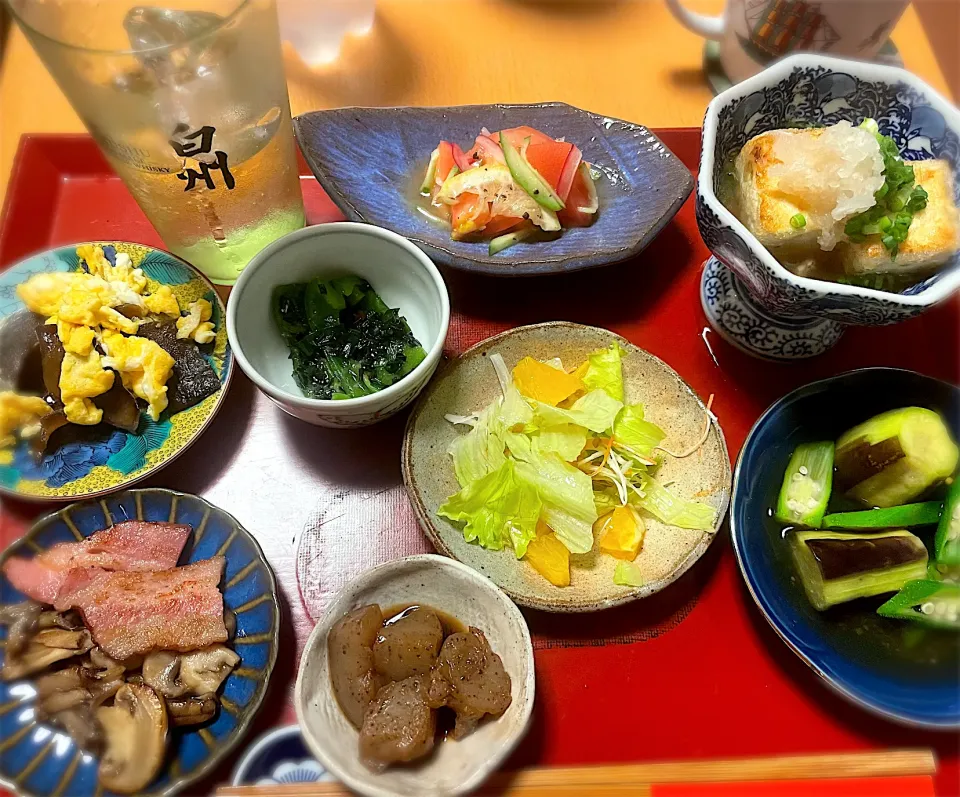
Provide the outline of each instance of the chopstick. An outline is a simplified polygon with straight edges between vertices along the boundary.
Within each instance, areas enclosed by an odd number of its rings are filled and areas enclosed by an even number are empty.
[[[613,795],[649,796],[651,784],[715,783],[749,781],[831,779],[931,775],[936,772],[936,759],[931,749],[906,749],[872,752],[815,754],[715,760],[702,760],[572,767],[532,768],[493,776],[477,794],[505,797],[547,797],[551,795],[589,794],[593,797],[609,797]],[[222,787],[217,790],[217,797],[346,797],[352,793],[340,783],[325,783]]]

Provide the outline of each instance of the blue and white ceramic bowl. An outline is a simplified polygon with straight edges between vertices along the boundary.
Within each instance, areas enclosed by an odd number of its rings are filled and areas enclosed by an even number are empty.
[[[255,785],[259,786],[330,781],[335,780],[309,751],[303,739],[299,726],[291,725],[269,731],[257,739],[243,754],[232,774],[231,783],[236,786]]]
[[[275,577],[255,539],[230,515],[201,498],[162,489],[144,489],[121,492],[103,500],[73,504],[40,520],[21,538],[0,555],[0,566],[11,555],[31,557],[57,544],[79,540],[115,522],[135,518],[150,521],[168,521],[189,524],[194,528],[179,562],[187,564],[222,554],[227,559],[221,587],[225,606],[236,614],[236,632],[231,645],[242,659],[220,689],[220,708],[214,719],[202,725],[172,731],[166,764],[157,779],[142,793],[143,797],[168,797],[189,786],[213,770],[239,742],[261,705],[277,655],[280,615]],[[80,749],[68,735],[37,721],[35,714],[35,689],[30,679],[0,683],[0,784],[26,797],[49,797],[54,794],[75,797],[110,797],[97,783],[98,758]],[[0,574],[0,603],[15,603],[26,599]],[[0,665],[6,655],[0,643]],[[7,628],[2,627],[0,638],[6,638]]]
[[[849,701],[879,715],[907,725],[937,729],[960,729],[960,669],[956,665],[956,639],[942,631],[921,639],[926,632],[911,624],[885,620],[872,614],[879,601],[869,601],[860,606],[845,604],[821,613],[812,608],[797,581],[779,526],[769,519],[789,457],[797,443],[836,438],[851,427],[880,412],[904,406],[923,406],[941,412],[956,438],[960,438],[960,388],[914,372],[889,368],[871,368],[854,371],[801,387],[774,403],[759,419],[747,437],[736,467],[730,513],[731,533],[740,568],[750,592],[767,621],[790,648],[834,690]],[[929,544],[930,530],[920,530],[920,536]]]
[[[906,160],[941,158],[952,163],[956,190],[960,202],[960,111],[923,82],[903,69],[809,54],[791,56],[715,97],[705,115],[695,211],[701,236],[713,255],[703,273],[701,299],[707,316],[718,331],[734,344],[752,354],[779,360],[799,359],[819,354],[838,340],[844,325],[885,325],[908,319],[949,296],[960,287],[960,253],[935,275],[899,294],[800,277],[785,269],[719,200],[716,191],[725,161],[756,134],[801,123],[823,126],[846,120],[856,124],[868,116],[877,120],[882,133],[895,139]]]

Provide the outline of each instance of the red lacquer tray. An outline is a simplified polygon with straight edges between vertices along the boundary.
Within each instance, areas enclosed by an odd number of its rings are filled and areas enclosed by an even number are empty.
[[[755,608],[743,584],[725,531],[703,559],[675,585],[650,599],[593,616],[550,616],[525,611],[535,639],[538,689],[534,726],[509,766],[858,750],[929,745],[940,757],[939,794],[960,794],[959,736],[904,729],[867,714],[838,698],[780,641]],[[290,701],[300,648],[330,594],[362,569],[383,560],[428,549],[402,489],[399,458],[405,415],[363,431],[317,429],[283,415],[238,372],[222,412],[200,441],[175,463],[146,483],[200,494],[235,515],[258,538],[279,579],[284,607],[282,648],[271,689],[251,736],[294,718]],[[711,393],[732,457],[736,455],[752,423],[773,400],[803,383],[855,367],[877,365],[906,366],[953,382],[960,381],[960,301],[955,300],[911,321],[882,329],[852,329],[827,356],[799,365],[773,365],[754,360],[728,346],[707,328],[698,297],[700,266],[708,254],[697,232],[691,199],[642,256],[620,266],[568,275],[505,281],[446,272],[454,312],[445,353],[450,357],[488,336],[516,325],[562,319],[610,328],[669,362],[704,398]],[[0,238],[0,268],[41,248],[84,240],[116,238],[162,246],[159,237],[87,136],[33,136],[23,138],[9,187]],[[19,536],[43,509],[4,499],[0,511],[0,546]],[[694,171],[700,154],[698,129],[657,131],[666,144]],[[311,224],[340,218],[340,214],[310,176],[301,182]],[[205,789],[228,777],[232,760]]]

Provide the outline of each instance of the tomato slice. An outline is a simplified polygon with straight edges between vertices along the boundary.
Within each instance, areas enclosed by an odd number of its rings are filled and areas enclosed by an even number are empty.
[[[502,150],[497,142],[488,136],[481,135],[476,138],[474,147],[470,155],[478,158],[481,163],[486,164],[494,163],[499,164],[505,164],[505,158]]]
[[[439,154],[437,163],[435,181],[438,186],[442,185],[448,177],[453,167],[457,165],[453,145],[449,142],[445,141],[441,141],[438,147]]]
[[[461,172],[466,171],[474,165],[460,146],[454,143],[452,146],[454,161],[460,170]]]
[[[582,159],[582,152],[573,144],[572,148],[564,165],[558,184],[555,189],[562,200],[566,203],[571,191],[572,185],[578,173]]]
[[[564,227],[581,227],[590,226],[596,218],[596,213],[590,214],[577,210],[577,208],[589,206],[593,194],[584,181],[590,179],[586,169],[578,169],[575,174],[564,210],[557,214]]]
[[[493,237],[504,233],[516,227],[520,226],[524,219],[516,217],[506,216],[499,216],[490,220],[485,226],[483,230],[485,236]]]
[[[554,141],[535,143],[532,140],[526,151],[527,161],[551,187],[560,195],[559,188],[561,178],[564,174],[564,169],[574,147],[570,143]],[[561,201],[565,198],[561,195]]]
[[[531,144],[546,143],[555,143],[553,139],[545,134],[527,125],[508,129],[495,133],[491,133],[490,137],[496,142],[502,133],[514,148],[519,150],[528,136],[531,140]]]

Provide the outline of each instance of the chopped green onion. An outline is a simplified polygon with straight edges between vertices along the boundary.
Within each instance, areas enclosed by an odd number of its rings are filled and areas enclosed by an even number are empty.
[[[894,223],[888,216],[884,216],[879,220],[878,225],[880,231],[884,232],[888,232],[892,228]]]
[[[790,222],[791,226],[795,229],[803,229],[806,225],[806,218],[802,213],[798,213],[790,218]]]

